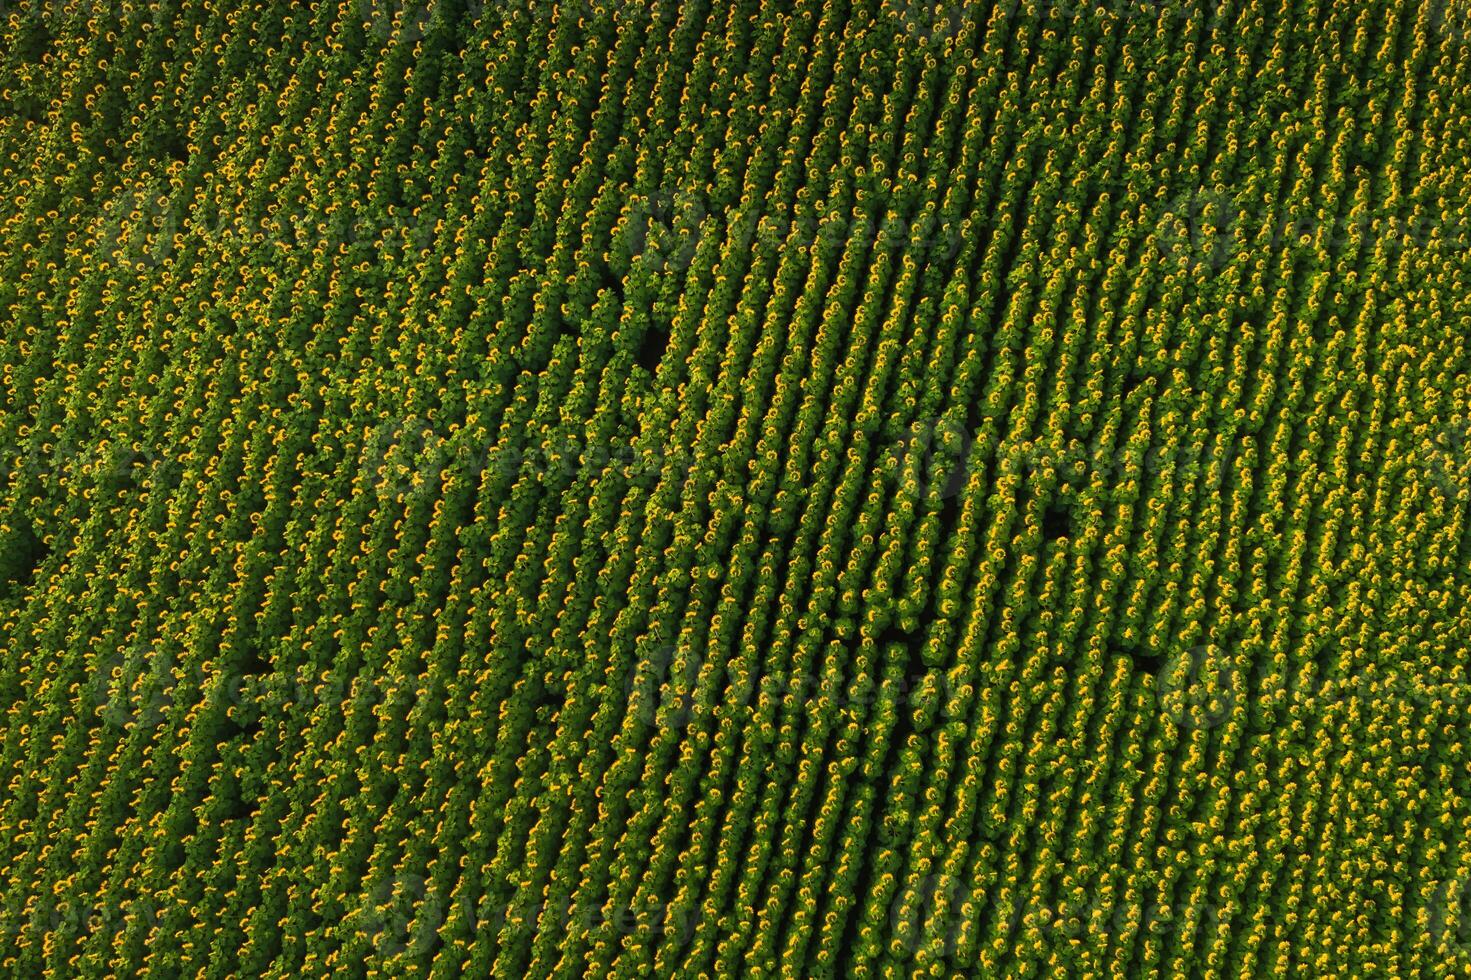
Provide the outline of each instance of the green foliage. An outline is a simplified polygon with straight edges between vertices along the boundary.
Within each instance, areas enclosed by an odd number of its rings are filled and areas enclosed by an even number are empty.
[[[0,976],[816,977],[1453,976],[1471,969],[1467,664],[1471,635],[1466,433],[1471,407],[1467,33],[1457,4],[1329,0],[1031,0],[953,5],[924,1],[346,0],[328,4],[0,3],[0,335]]]

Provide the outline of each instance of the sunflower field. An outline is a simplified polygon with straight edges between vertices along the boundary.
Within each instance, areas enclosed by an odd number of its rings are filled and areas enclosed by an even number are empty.
[[[822,978],[1447,977],[1471,975],[1471,4],[1449,0],[0,0],[0,976],[19,978]]]

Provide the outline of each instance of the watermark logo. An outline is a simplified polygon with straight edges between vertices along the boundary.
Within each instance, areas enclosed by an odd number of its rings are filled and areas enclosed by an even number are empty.
[[[1117,901],[1099,896],[1089,905],[1083,916],[1083,928],[1089,932],[1097,931],[1115,941],[1130,937],[1160,941],[1185,929],[1186,909],[1181,906],[1153,898]],[[1219,916],[1214,908],[1205,908],[1202,917],[1207,922],[1216,920]]]
[[[1227,660],[1207,645],[1200,645],[1171,657],[1160,670],[1157,687],[1161,710],[1178,726],[1186,730],[1215,728],[1229,718],[1238,698],[1235,672]]]
[[[472,23],[484,14],[486,7],[482,0],[467,0],[459,5],[441,0],[360,0],[359,13],[366,30],[378,43],[385,43],[392,39],[403,45],[412,45],[424,39],[430,30],[432,20],[437,10],[442,9],[442,16],[467,24]]]
[[[1156,244],[1160,254],[1168,263],[1183,262],[1188,269],[1197,273],[1212,273],[1220,271],[1227,263],[1231,255],[1234,232],[1239,222],[1239,215],[1230,192],[1225,189],[1196,188],[1175,198],[1165,209],[1161,223],[1156,232]]]
[[[138,183],[122,185],[102,206],[98,214],[94,237],[100,254],[118,266],[142,275],[161,266],[176,252],[185,229],[172,189],[162,180],[146,179]]]
[[[1209,905],[1197,909],[1194,920],[1185,906],[1149,897],[1126,897],[1093,890],[1073,900],[1062,897],[1047,901],[1035,894],[983,896],[959,876],[941,873],[923,876],[912,886],[899,889],[890,909],[888,947],[892,956],[928,963],[969,961],[977,947],[993,939],[1003,939],[1008,947],[1017,948],[1022,936],[1033,937],[1047,946],[1061,946],[1081,941],[1106,945],[1134,938],[1160,940],[1185,931],[1192,920],[1197,928],[1219,922],[1219,910]]]
[[[1471,481],[1471,418],[1455,418],[1434,432],[1434,436],[1423,443],[1419,455],[1421,472],[1449,498],[1457,497],[1461,489]]]
[[[889,10],[893,22],[906,35],[923,45],[942,47],[960,34],[966,23],[974,18],[974,6],[947,0],[890,0],[885,6]]]
[[[1454,0],[1442,0],[1422,5],[1421,14],[1425,19],[1432,42],[1440,40],[1451,46],[1464,46],[1471,37],[1471,8]]]
[[[64,440],[58,443],[27,446],[16,445],[0,451],[0,482],[38,481],[44,483],[89,481],[109,491],[149,484],[173,488],[182,473],[182,465],[174,456],[159,449],[141,448],[125,444],[77,444]]]
[[[974,435],[961,422],[944,417],[916,421],[886,451],[886,465],[897,479],[896,494],[918,503],[933,496],[942,502],[958,496],[968,483],[971,450],[975,440]]]
[[[657,649],[644,661],[635,660],[625,675],[623,691],[628,710],[643,726],[670,729],[686,729],[693,719],[695,707],[695,686],[704,661],[697,653],[690,651],[681,656],[676,646],[666,645]]]
[[[906,956],[923,956],[929,960],[951,960],[957,957],[966,927],[974,923],[976,914],[973,889],[959,876],[941,873],[924,876],[911,888],[899,888],[890,909],[891,952]],[[1014,918],[1021,918],[1019,908]]]
[[[41,895],[39,900],[21,908],[8,907],[0,912],[0,937],[7,937],[13,940],[25,934],[50,939],[87,940],[100,938],[103,948],[111,948],[117,936],[123,933],[132,925],[146,934],[158,926],[162,907],[150,896],[124,897],[122,901],[103,904],[71,899],[47,902]]]
[[[632,444],[626,441],[593,439],[575,432],[556,432],[544,435],[534,431],[515,444],[477,442],[463,437],[445,424],[416,414],[384,417],[366,433],[360,455],[360,469],[365,483],[384,503],[417,493],[436,493],[442,474],[452,466],[472,479],[489,473],[514,482],[524,477],[543,482],[566,483],[581,475],[591,483],[611,473],[628,480],[660,475],[681,486],[698,467],[695,453],[670,441],[649,440]]]
[[[658,273],[676,274],[686,271],[693,262],[707,215],[705,202],[700,195],[680,190],[660,191],[636,197],[630,204],[628,219],[630,255],[635,259],[641,258],[647,267]]]
[[[1434,884],[1426,908],[1428,934],[1435,952],[1444,954],[1464,965],[1471,962],[1471,877],[1463,875],[1455,879],[1439,881]]]
[[[1156,22],[1167,12],[1182,14],[1198,11],[1209,16],[1223,7],[1222,0],[1042,0],[1040,7],[1045,10],[1053,10],[1066,21],[1085,19],[1095,23],[1105,23],[1109,21],[1138,21],[1148,24]]]
[[[393,417],[381,422],[372,430],[364,444],[362,455],[363,472],[380,501],[386,502],[434,484],[448,459],[449,450],[446,437],[439,432],[431,420],[417,415]]]
[[[355,246],[419,253],[431,247],[438,232],[437,216],[403,207],[371,211],[358,207],[322,212],[318,203],[303,197],[285,199],[253,213],[242,213],[217,204],[208,205],[186,198],[161,178],[148,178],[122,186],[100,206],[93,228],[93,241],[98,254],[117,266],[142,274],[165,265],[188,242],[191,247],[206,251],[258,250],[273,254],[281,250],[307,252],[322,250],[329,254]]]
[[[517,900],[474,918],[481,926],[498,935],[509,937],[544,936],[559,940],[574,936],[586,936],[605,930],[620,936],[639,935],[648,943],[659,943],[676,951],[686,948],[693,938],[697,927],[696,912],[680,910],[657,899],[640,905],[597,905],[572,902],[533,902]]]
[[[147,642],[141,642],[128,649],[115,650],[98,668],[98,685],[95,689],[92,705],[95,714],[107,726],[120,729],[154,728],[166,722],[168,709],[173,705],[172,692],[176,684],[175,665],[172,656]]]
[[[444,921],[444,905],[429,881],[415,874],[400,874],[373,883],[364,892],[354,920],[357,933],[366,941],[376,957],[387,959],[408,952],[425,948]]]
[[[1181,261],[1192,274],[1218,274],[1237,253],[1279,255],[1290,250],[1319,250],[1336,260],[1356,251],[1361,257],[1380,251],[1393,258],[1441,242],[1441,247],[1463,252],[1467,239],[1464,220],[1454,214],[1419,213],[1373,217],[1366,213],[1342,207],[1330,215],[1319,210],[1269,211],[1261,201],[1254,205],[1240,194],[1239,187],[1190,187],[1161,208],[1155,231],[1156,248],[1167,267]]]

